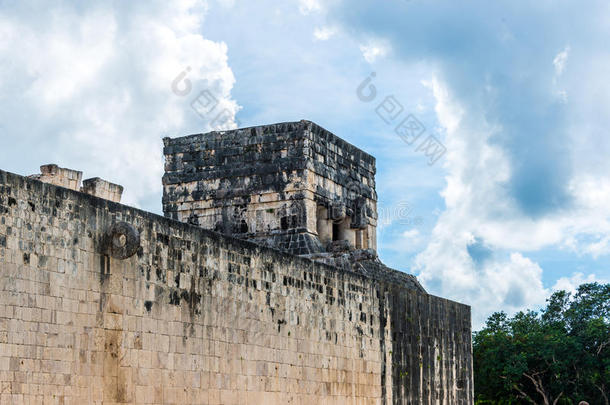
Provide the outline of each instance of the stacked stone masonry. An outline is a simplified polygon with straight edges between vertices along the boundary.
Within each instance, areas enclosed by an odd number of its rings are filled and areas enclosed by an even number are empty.
[[[163,208],[167,217],[245,239],[300,255],[324,252],[332,240],[346,240],[355,248],[376,250],[377,198],[375,191],[375,161],[373,157],[310,121],[299,121],[194,135],[174,139],[164,138],[165,166]]]
[[[108,200],[120,203],[123,191],[123,187],[100,178],[96,177],[83,180],[81,187],[81,183],[83,172],[66,168],[62,168],[55,164],[47,164],[40,167],[41,173],[29,176],[29,178],[35,179],[47,183],[67,188],[72,190],[79,191]]]
[[[79,190],[83,174],[81,171],[74,170],[60,167],[55,164],[48,164],[40,167],[41,173],[30,176],[32,178],[48,183],[74,190]]]
[[[120,202],[123,191],[123,187],[119,185],[109,182],[98,177],[83,180],[83,185],[81,191],[91,195],[115,202]]]
[[[473,404],[469,307],[387,281],[325,265],[85,194],[0,171],[0,403],[5,404],[355,404]],[[108,230],[125,229],[127,243]]]

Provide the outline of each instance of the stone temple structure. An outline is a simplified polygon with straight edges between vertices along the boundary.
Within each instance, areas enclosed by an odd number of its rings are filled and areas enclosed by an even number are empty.
[[[389,269],[379,262],[376,251],[377,197],[375,190],[375,158],[308,120],[189,136],[174,139],[164,138],[165,165],[163,208],[166,217],[198,226],[343,268],[360,271],[365,270],[380,276],[396,279],[424,293],[414,276]]]
[[[311,122],[299,122],[212,133],[165,140],[166,173],[164,177],[164,212],[168,217],[225,233],[300,255],[324,252],[329,249],[329,242],[347,240],[350,246],[359,249],[376,249],[375,231],[376,227],[375,159],[371,156]]]
[[[301,121],[164,139],[163,217],[119,204],[123,187],[97,178],[81,181],[83,173],[50,165],[41,167],[41,174],[25,177],[0,171],[0,403],[101,404],[473,404],[470,307],[428,294],[413,276],[383,266],[376,254],[377,201],[374,158],[311,122]]]

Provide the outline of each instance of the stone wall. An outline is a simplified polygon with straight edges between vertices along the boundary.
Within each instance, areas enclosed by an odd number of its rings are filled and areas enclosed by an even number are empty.
[[[115,202],[120,202],[122,195],[123,191],[123,187],[117,184],[112,183],[102,179],[98,177],[83,180],[83,185],[81,189],[82,192],[101,198]]]
[[[82,180],[83,172],[66,168],[62,168],[55,164],[47,164],[40,167],[41,173],[28,176],[29,178],[37,180],[76,191],[80,191],[91,195],[115,202],[120,203],[123,191],[123,187],[117,184],[112,183],[97,177]]]
[[[75,190],[80,190],[83,172],[66,168],[62,168],[55,164],[47,164],[41,166],[40,169],[41,173],[32,175],[30,177],[40,181]]]
[[[326,216],[327,222],[317,214],[317,224],[318,236],[324,239],[332,239],[333,225],[339,225],[340,238],[345,238],[354,249],[376,249],[377,203],[377,195],[375,189],[375,179],[376,167],[375,158],[314,123],[306,121],[301,123],[306,129],[307,133],[311,140],[311,148],[304,152],[309,159],[310,177],[309,181],[318,210],[322,209]]]
[[[167,217],[298,254],[325,252],[327,243],[333,239],[333,222],[336,239],[346,239],[354,248],[376,250],[375,228],[377,222],[375,184],[375,158],[308,120],[202,134],[164,140],[165,167],[163,209]]]
[[[472,404],[470,324],[470,307],[411,290],[375,276],[345,271],[91,196],[0,171],[0,403],[99,404],[404,404],[419,403]],[[140,237],[128,239],[124,246],[109,237],[108,230],[121,223],[132,225]]]

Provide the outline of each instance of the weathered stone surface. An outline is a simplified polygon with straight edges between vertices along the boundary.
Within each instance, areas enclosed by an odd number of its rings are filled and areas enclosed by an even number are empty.
[[[119,185],[109,182],[98,177],[83,180],[83,185],[81,191],[91,195],[109,200],[115,202],[120,202],[122,195],[123,191],[123,187]]]
[[[40,169],[41,173],[30,176],[32,178],[48,183],[74,190],[79,190],[83,173],[80,171],[64,168],[62,168],[55,164],[47,164],[41,166]]]
[[[139,232],[130,224],[126,222],[114,222],[106,232],[103,242],[103,247],[100,253],[106,253],[117,259],[123,260],[135,255],[140,247],[141,242]]]
[[[349,242],[353,249],[376,249],[377,197],[375,191],[375,161],[373,157],[312,122],[301,121],[195,135],[174,139],[164,138],[165,165],[163,207],[167,217],[301,255],[324,252],[329,241],[341,239]]]
[[[32,175],[27,177],[51,184],[77,191],[81,191],[88,194],[115,202],[120,202],[123,191],[123,186],[109,182],[98,177],[86,179],[81,183],[83,172],[66,168],[62,168],[55,164],[47,164],[40,167],[41,173]]]
[[[425,292],[415,278],[384,266],[376,256],[376,225],[375,158],[308,120],[188,136],[174,139],[165,138],[164,214],[168,217],[339,267],[366,272],[367,276],[401,283],[409,288]],[[361,255],[369,255],[371,260],[361,260]]]
[[[105,404],[410,404],[417,403],[472,404],[470,307],[429,295],[394,279],[398,275],[375,262],[375,254],[358,253],[348,263],[373,263],[358,269],[333,267],[81,193],[0,171],[0,403]],[[109,227],[118,222],[130,223],[140,234],[140,245],[135,255],[121,260],[110,256],[102,243]],[[361,155],[363,176],[374,172],[374,162]],[[267,139],[262,128],[251,129],[252,140]],[[379,272],[369,276],[366,269],[379,265]],[[231,146],[233,139],[213,139]],[[169,165],[186,164],[183,157]],[[184,147],[178,142],[165,148]],[[175,215],[182,215],[177,203]],[[173,187],[167,176],[166,187]],[[219,191],[205,188],[203,193]],[[337,153],[335,160],[346,159]],[[189,154],[190,145],[182,153]]]

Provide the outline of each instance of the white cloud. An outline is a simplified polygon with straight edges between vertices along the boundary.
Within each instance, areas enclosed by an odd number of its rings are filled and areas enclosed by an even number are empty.
[[[332,27],[316,27],[314,30],[313,34],[315,39],[321,41],[325,41],[329,39],[336,34],[336,29]]]
[[[207,88],[218,101],[217,111],[226,108],[227,126],[232,125],[238,106],[231,98],[230,92],[234,82],[233,74],[227,63],[227,49],[224,44],[207,40],[200,34],[207,6],[206,1],[186,0],[169,3],[160,1],[92,4],[65,1],[42,7],[26,0],[0,10],[0,59],[11,63],[0,63],[0,77],[11,77],[10,81],[0,81],[0,101],[2,105],[0,132],[4,138],[19,135],[19,146],[26,150],[4,148],[0,155],[5,164],[19,167],[16,156],[28,153],[38,164],[55,163],[84,171],[85,176],[100,176],[125,186],[124,202],[159,211],[160,180],[163,170],[161,137],[182,135],[211,129],[214,115],[201,118],[190,108],[190,101],[201,91]],[[192,90],[187,96],[178,96],[171,91],[172,80],[187,67]],[[34,6],[38,13],[30,13]]]
[[[558,82],[560,77],[563,73],[566,66],[570,50],[570,46],[566,46],[564,50],[558,53],[553,60],[554,70],[555,68],[555,74],[553,78],[553,83],[555,95],[562,103],[567,103],[568,99],[568,95],[566,90],[558,87]]]
[[[428,290],[445,297],[467,303],[473,307],[473,327],[478,330],[492,312],[502,310],[511,314],[526,308],[535,308],[543,305],[550,291],[542,285],[542,270],[537,263],[517,252],[511,253],[508,258],[494,259],[480,265],[474,262],[467,252],[467,234],[461,234],[458,241],[451,241],[441,237],[434,238],[423,253],[418,256],[417,264],[425,267],[418,277]]]
[[[595,274],[589,274],[585,276],[582,272],[578,272],[569,277],[563,277],[557,280],[552,289],[555,290],[563,290],[567,291],[571,293],[575,293],[577,289],[580,284],[597,282],[602,283],[606,283],[610,281],[607,279],[598,278]]]
[[[425,82],[436,98],[435,110],[439,122],[446,131],[447,156],[445,163],[447,185],[441,194],[447,206],[434,228],[427,246],[416,258],[416,267],[419,271],[419,277],[425,287],[437,294],[471,304],[473,308],[473,320],[475,327],[481,326],[484,320],[491,312],[502,310],[509,312],[540,306],[552,290],[543,287],[541,267],[522,253],[552,246],[562,246],[597,256],[610,251],[610,242],[606,235],[610,232],[607,207],[610,202],[610,181],[592,177],[576,178],[570,188],[576,202],[569,213],[561,212],[533,220],[519,212],[505,193],[504,184],[510,178],[511,166],[503,150],[489,141],[496,130],[472,110],[466,111],[437,77]],[[490,256],[479,262],[468,252],[475,239],[481,239],[492,250]],[[565,278],[554,288],[567,283]],[[580,279],[572,277],[575,284]],[[507,258],[506,251],[513,251]]]
[[[215,0],[218,4],[225,8],[232,9],[235,5],[236,0]]]
[[[573,18],[576,6],[566,4],[554,10],[552,18],[537,26],[525,25],[520,7],[510,10],[482,1],[473,6],[481,10],[481,19],[455,19],[457,8],[453,3],[427,3],[414,8],[407,5],[387,7],[363,1],[338,1],[336,7],[329,6],[328,23],[337,25],[359,42],[361,53],[370,64],[391,52],[391,57],[379,63],[375,70],[396,83],[406,80],[404,74],[388,74],[393,69],[422,64],[428,69],[418,77],[434,76],[424,83],[434,95],[436,117],[441,125],[440,137],[447,148],[444,158],[426,175],[390,180],[411,192],[420,181],[434,179],[440,165],[445,172],[445,185],[441,192],[444,208],[431,234],[422,228],[421,242],[427,244],[415,261],[416,271],[430,292],[472,304],[476,324],[495,309],[513,311],[543,304],[556,279],[567,274],[564,266],[542,269],[530,253],[549,249],[539,256],[547,258],[549,251],[560,250],[586,265],[601,257],[607,262],[610,252],[610,160],[610,138],[604,135],[610,125],[605,106],[609,104],[610,85],[606,78],[610,65],[604,42],[590,39],[606,37],[609,25],[596,18]],[[378,232],[393,233],[382,248],[400,252],[411,250],[410,231],[404,232],[380,216]],[[474,47],[453,48],[455,39],[484,38]],[[592,16],[607,15],[608,3],[599,2],[587,9]],[[534,36],[545,37],[545,42],[528,41],[515,34],[524,27]],[[482,56],[499,47],[509,51],[490,59]],[[548,3],[542,3],[533,12],[541,17],[548,14]],[[500,24],[489,26],[488,19],[496,17]],[[444,22],[451,20],[453,28],[447,31]],[[390,153],[386,152],[378,161],[384,163]],[[417,105],[409,111],[426,111]],[[583,281],[592,278],[584,270]],[[417,101],[417,91],[408,94]],[[428,132],[434,132],[433,126],[427,123]]]
[[[506,194],[504,185],[510,177],[512,169],[504,151],[490,140],[497,129],[487,123],[485,117],[462,107],[459,101],[455,100],[441,80],[434,78],[425,82],[436,98],[435,110],[439,122],[446,131],[447,156],[445,161],[446,187],[441,193],[447,206],[435,226],[426,248],[416,257],[416,267],[419,271],[419,277],[425,287],[437,294],[471,304],[473,308],[473,320],[475,327],[480,326],[491,312],[502,310],[509,312],[541,306],[553,289],[562,288],[574,289],[579,283],[596,280],[594,275],[575,274],[569,278],[562,278],[551,288],[544,288],[542,281],[542,268],[523,253],[551,247],[570,249],[580,255],[587,254],[594,258],[610,253],[610,215],[607,208],[610,204],[610,180],[606,177],[581,172],[573,178],[568,189],[574,202],[568,208],[536,219],[523,215]],[[475,240],[481,240],[492,252],[479,262],[468,250]]]
[[[301,14],[306,15],[307,15],[313,12],[317,12],[321,10],[322,8],[319,0],[299,0],[299,10]]]
[[[367,43],[360,45],[360,50],[365,60],[370,63],[374,63],[377,59],[385,56],[389,53],[390,47],[389,43],[387,41],[377,40],[369,40]]]
[[[403,237],[409,240],[416,240],[419,238],[420,234],[420,232],[416,229],[413,229],[405,231],[402,234]]]
[[[609,254],[610,250],[610,236],[601,236],[598,240],[592,243],[588,244],[585,248],[585,252],[590,253],[593,258],[597,258],[601,255]]]
[[[561,75],[563,72],[565,68],[568,59],[570,48],[568,45],[564,50],[557,54],[553,61],[553,64],[555,68],[555,72],[557,76]]]

